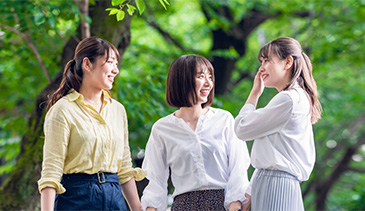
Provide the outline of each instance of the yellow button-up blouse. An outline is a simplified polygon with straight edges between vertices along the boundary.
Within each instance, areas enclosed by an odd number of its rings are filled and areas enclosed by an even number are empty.
[[[143,179],[146,175],[142,169],[132,167],[130,151],[128,140],[128,125],[126,112],[124,106],[110,97],[107,92],[103,91],[104,102],[100,113],[90,106],[85,104],[83,96],[74,90],[70,90],[69,94],[57,101],[49,110],[46,115],[44,126],[45,140],[43,152],[43,160],[41,177],[37,184],[40,192],[46,187],[51,187],[55,188],[57,193],[62,193],[66,191],[60,182],[63,174],[76,173],[82,173],[93,174],[99,172],[103,172],[118,173],[119,181],[122,184],[128,181],[133,177],[138,181]]]

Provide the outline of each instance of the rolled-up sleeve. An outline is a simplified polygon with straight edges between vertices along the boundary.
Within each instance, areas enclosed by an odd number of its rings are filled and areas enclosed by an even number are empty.
[[[226,139],[228,140],[229,170],[229,177],[226,188],[225,195],[225,206],[228,211],[230,202],[241,201],[242,204],[246,203],[245,193],[249,185],[248,174],[247,176],[247,171],[250,165],[250,159],[249,154],[246,143],[238,139],[233,130],[234,124],[234,120],[232,116],[227,124]]]
[[[124,146],[122,162],[119,165],[118,176],[120,185],[121,184],[123,184],[127,182],[131,179],[133,178],[137,181],[139,181],[145,178],[146,177],[146,173],[140,168],[133,168],[132,163],[128,138],[128,127],[127,116],[125,111],[125,109],[123,113],[124,127],[124,135],[123,133],[124,139]]]
[[[239,114],[235,120],[235,132],[238,138],[245,141],[263,137],[281,130],[286,124],[290,119],[291,114],[293,109],[293,102],[290,96],[286,92],[281,92],[274,97],[265,108],[255,109],[255,106],[251,104],[247,104],[243,106]]]
[[[143,170],[145,170],[147,174],[147,178],[149,182],[148,186],[145,189],[141,201],[143,210],[149,207],[157,208],[158,211],[166,210],[167,206],[167,182],[169,175],[169,170],[168,166],[166,162],[166,151],[164,146],[162,142],[159,138],[155,128],[152,128],[151,134],[147,143],[146,148],[145,157],[142,166]]]
[[[56,192],[60,194],[66,191],[64,187],[60,183],[62,177],[64,164],[65,159],[67,150],[70,133],[69,125],[63,111],[56,106],[53,106],[48,112],[45,118],[44,128],[45,138],[46,136],[43,151],[43,158],[41,178],[38,182],[38,188],[40,193],[43,189],[47,187],[52,187],[56,189]]]

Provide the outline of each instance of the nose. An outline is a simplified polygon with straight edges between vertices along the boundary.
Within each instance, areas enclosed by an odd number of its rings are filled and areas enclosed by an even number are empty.
[[[116,64],[112,70],[112,74],[113,72],[116,76],[119,72],[118,65]]]
[[[259,70],[260,72],[264,72],[264,69],[262,64],[259,68]]]
[[[210,83],[211,81],[209,77],[211,76],[207,75],[203,78],[205,78],[204,85],[206,86],[210,86]]]

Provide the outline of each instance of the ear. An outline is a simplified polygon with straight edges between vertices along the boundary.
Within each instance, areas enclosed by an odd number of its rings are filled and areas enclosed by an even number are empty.
[[[91,71],[92,69],[92,64],[90,60],[86,57],[83,58],[82,67],[84,71]]]
[[[293,57],[292,56],[288,56],[285,60],[286,60],[285,63],[286,61],[285,68],[286,69],[291,69],[293,66]]]

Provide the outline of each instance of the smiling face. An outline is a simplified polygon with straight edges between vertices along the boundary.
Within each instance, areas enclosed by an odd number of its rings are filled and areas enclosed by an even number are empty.
[[[290,71],[288,68],[286,59],[281,60],[278,56],[274,54],[269,54],[269,58],[261,57],[260,59],[261,65],[259,69],[260,73],[261,71],[262,78],[264,82],[265,87],[274,88],[275,88],[279,91],[281,91],[286,85],[289,81],[290,75]]]
[[[96,63],[92,64],[87,78],[89,81],[90,79],[89,84],[95,88],[98,89],[110,90],[112,87],[114,80],[115,76],[119,73],[118,66],[118,61],[115,53],[112,49],[109,52],[109,58],[105,55],[97,58]]]
[[[211,73],[209,72],[207,68],[201,69],[200,67],[197,72],[195,81],[196,89],[195,88],[198,104],[206,103],[208,101],[208,97],[213,87],[213,77]]]

